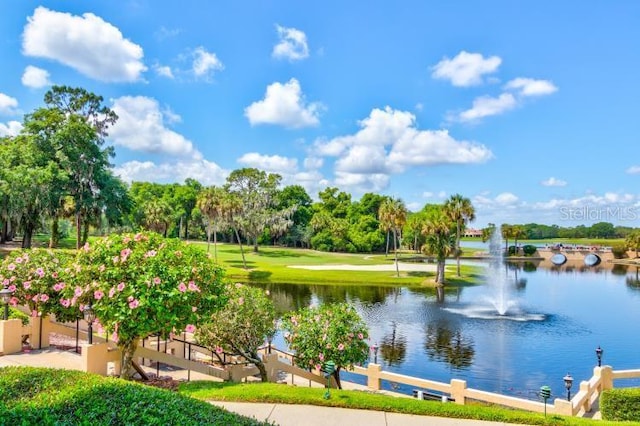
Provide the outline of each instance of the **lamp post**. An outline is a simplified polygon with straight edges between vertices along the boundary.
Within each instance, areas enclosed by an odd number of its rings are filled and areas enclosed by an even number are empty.
[[[568,372],[567,375],[563,378],[567,392],[567,400],[570,401],[571,389],[573,381],[573,378]]]
[[[91,344],[93,343],[93,336],[92,325],[95,320],[95,313],[91,305],[88,305],[84,307],[83,312],[84,318],[88,325],[88,343]]]
[[[268,347],[268,354],[271,354],[272,352],[272,341],[273,337],[274,336],[270,335],[267,337]]]
[[[371,348],[374,354],[374,364],[377,364],[377,360],[378,352],[379,348],[377,344],[374,343],[372,347]]]
[[[603,351],[600,346],[598,346],[595,351],[596,353],[598,363],[598,367],[602,367],[601,366]]]
[[[3,318],[5,321],[8,320],[9,312],[9,303],[11,299],[12,295],[12,291],[6,288],[3,288],[0,292],[0,297],[4,306],[4,313]]]

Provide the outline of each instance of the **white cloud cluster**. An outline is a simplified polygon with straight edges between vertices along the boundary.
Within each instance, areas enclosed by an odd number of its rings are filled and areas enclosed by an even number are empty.
[[[157,75],[171,79],[174,79],[174,75],[172,69],[168,66],[163,66],[157,64],[153,67]]]
[[[502,208],[515,208],[520,204],[519,197],[514,194],[510,192],[504,192],[499,194],[492,198],[488,196],[488,194],[481,195],[477,195],[472,198],[472,203],[480,208],[484,209],[491,208],[489,209]]]
[[[178,121],[180,117],[166,109],[163,112],[155,99],[142,96],[124,96],[114,100],[112,108],[119,118],[115,125],[110,130],[110,139],[117,145],[123,146],[132,150],[150,153],[159,153],[197,160],[203,159],[201,153],[194,147],[193,143],[180,134],[166,127],[165,120],[171,122]]]
[[[40,88],[48,86],[52,84],[49,78],[49,72],[43,69],[34,66],[29,65],[25,69],[21,79],[22,84],[27,87],[36,88]]]
[[[21,123],[17,121],[13,120],[5,124],[0,122],[0,137],[11,136],[15,136],[19,134],[23,127]]]
[[[317,140],[313,147],[314,153],[318,155],[339,157],[335,164],[336,183],[342,186],[353,188],[364,188],[377,191],[384,189],[388,184],[390,174],[403,172],[410,167],[428,166],[438,164],[458,164],[481,163],[493,158],[491,151],[483,145],[466,141],[459,141],[450,136],[447,130],[420,130],[416,128],[414,115],[410,112],[395,110],[387,106],[385,109],[373,109],[367,118],[359,122],[361,128],[355,134],[337,137],[330,140]]]
[[[279,42],[274,47],[272,53],[272,57],[279,59],[287,59],[291,61],[299,60],[307,58],[309,55],[309,50],[306,35],[304,32],[294,28],[286,28],[276,24],[276,28],[279,38]]]
[[[140,80],[143,72],[147,69],[142,61],[143,49],[138,45],[125,38],[118,28],[91,13],[86,13],[80,16],[50,10],[40,5],[33,13],[24,29],[22,47],[24,55],[51,59],[73,68],[85,75],[98,80],[108,82],[131,82]]]
[[[560,179],[553,177],[551,177],[541,182],[542,186],[553,187],[563,187],[567,185],[567,182],[561,179]]]
[[[210,79],[215,71],[219,71],[224,69],[224,66],[215,53],[207,51],[204,47],[200,46],[193,50],[193,57],[192,70],[196,78],[201,78],[206,80]]]
[[[281,125],[288,128],[300,128],[304,127],[315,126],[319,124],[319,113],[323,106],[319,103],[306,103],[298,80],[293,78],[284,84],[277,82],[271,84],[267,87],[264,99],[253,103],[245,108],[244,112],[251,125],[264,124],[268,124]]]
[[[640,174],[640,165],[636,165],[629,167],[626,171],[626,173],[631,174]]]
[[[269,172],[281,173],[282,171],[289,172],[297,170],[298,165],[297,163],[297,159],[284,157],[277,155],[269,156],[253,152],[245,154],[237,160],[239,163],[249,167],[256,168]]]
[[[551,82],[547,80],[539,80],[519,77],[510,81],[504,86],[505,91],[497,97],[486,96],[482,96],[475,99],[471,108],[463,111],[452,118],[457,121],[468,122],[475,122],[485,117],[498,115],[513,109],[523,104],[525,98],[549,95],[557,91],[557,87]]]
[[[220,185],[224,183],[229,171],[223,169],[215,163],[203,159],[198,160],[185,160],[169,163],[156,164],[150,161],[130,161],[114,168],[114,173],[122,178],[126,182],[138,181],[157,182],[182,182],[188,178],[192,178],[205,185]]]
[[[454,86],[465,87],[482,84],[484,75],[496,72],[502,61],[500,57],[496,56],[485,58],[482,54],[476,53],[470,53],[462,51],[452,59],[446,57],[432,67],[432,78],[449,80]]]
[[[18,114],[18,109],[17,111],[18,103],[17,99],[0,92],[0,115],[14,115]]]

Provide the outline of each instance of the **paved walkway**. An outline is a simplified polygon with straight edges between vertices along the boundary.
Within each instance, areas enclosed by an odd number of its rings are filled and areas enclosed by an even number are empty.
[[[281,426],[325,426],[345,425],[356,426],[414,426],[423,425],[446,426],[462,425],[469,426],[501,426],[507,423],[443,418],[393,413],[376,411],[302,405],[263,403],[244,403],[211,401],[212,404],[242,415],[275,423]],[[80,356],[74,352],[62,351],[54,349],[47,349],[0,356],[0,367],[9,366],[30,366],[80,370]],[[163,369],[162,374],[175,376]],[[203,377],[194,377],[192,372],[192,379],[199,379]],[[182,374],[178,374],[176,378],[181,378]]]

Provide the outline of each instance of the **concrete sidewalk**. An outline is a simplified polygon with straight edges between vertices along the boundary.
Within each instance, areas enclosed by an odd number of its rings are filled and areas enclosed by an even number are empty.
[[[244,403],[211,401],[212,404],[242,415],[275,423],[282,426],[324,426],[346,425],[353,426],[413,426],[424,425],[447,426],[461,425],[472,426],[501,426],[507,423],[444,418],[393,413],[377,411],[315,406],[265,403]],[[81,359],[79,355],[73,352],[50,349],[45,349],[0,356],[0,367],[11,366],[28,366],[80,370],[81,364]],[[167,375],[175,375],[170,372],[162,371]],[[176,376],[184,376],[183,371]],[[202,378],[192,376],[192,380]]]
[[[502,426],[507,423],[459,419],[403,414],[377,411],[315,406],[265,403],[248,403],[211,401],[212,404],[233,412],[262,421],[274,422],[281,426],[333,426],[338,425],[361,426],[422,426],[426,425],[443,426],[463,425],[468,426]]]

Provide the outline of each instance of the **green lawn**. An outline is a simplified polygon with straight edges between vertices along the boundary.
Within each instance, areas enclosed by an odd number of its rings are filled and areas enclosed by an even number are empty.
[[[304,249],[296,249],[280,247],[260,247],[256,254],[251,247],[245,247],[247,269],[244,269],[239,246],[232,244],[217,244],[217,262],[226,269],[228,277],[239,282],[299,284],[330,285],[346,285],[433,286],[434,272],[401,272],[398,278],[395,271],[358,271],[336,270],[315,270],[290,268],[291,265],[373,265],[386,264],[393,265],[394,259],[393,254],[364,254],[330,253]],[[455,266],[451,264],[448,268],[447,278],[451,278],[451,284],[466,285],[476,283],[481,269],[466,265],[462,267],[462,278],[455,277]],[[398,255],[400,260],[417,257],[414,253],[403,253]],[[202,247],[206,251],[206,243],[192,242]],[[210,247],[210,254],[214,257],[214,248],[213,243]]]
[[[422,401],[410,398],[394,397],[371,392],[332,389],[330,399],[323,399],[325,389],[320,388],[298,387],[269,383],[222,383],[206,381],[196,381],[181,384],[179,392],[192,397],[205,400],[282,403],[287,404],[303,404],[350,408],[433,416],[472,419],[533,425],[614,425],[618,423],[552,415],[545,416],[541,414],[484,405],[459,405],[451,403],[445,404],[435,401]]]

